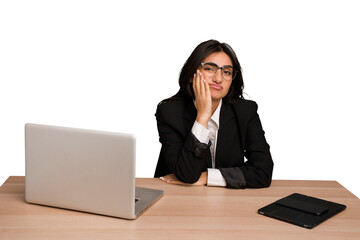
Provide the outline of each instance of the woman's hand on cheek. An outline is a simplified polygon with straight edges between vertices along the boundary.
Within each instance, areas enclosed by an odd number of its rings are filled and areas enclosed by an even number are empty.
[[[193,88],[195,96],[195,106],[197,110],[197,114],[196,121],[202,125],[207,128],[208,126],[208,122],[211,117],[212,113],[212,102],[210,90],[208,83],[206,82],[202,73],[198,70],[197,69],[197,74],[194,74],[193,83]]]

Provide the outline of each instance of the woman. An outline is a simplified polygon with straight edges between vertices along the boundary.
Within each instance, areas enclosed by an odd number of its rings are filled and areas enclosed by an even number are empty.
[[[162,145],[158,162],[154,176],[166,182],[174,184],[186,184],[216,186],[222,186],[232,188],[255,188],[268,187],[271,183],[273,163],[257,111],[257,103],[243,98],[243,81],[240,64],[232,48],[225,43],[220,43],[215,40],[209,40],[198,45],[187,60],[182,68],[179,79],[180,89],[176,95],[159,103],[155,114],[160,138],[159,139]],[[243,161],[246,156],[247,162]]]

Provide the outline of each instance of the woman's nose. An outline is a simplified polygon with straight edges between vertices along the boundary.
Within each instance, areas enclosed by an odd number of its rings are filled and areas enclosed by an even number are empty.
[[[223,82],[222,81],[222,73],[221,69],[218,69],[213,78],[214,82],[219,83]]]

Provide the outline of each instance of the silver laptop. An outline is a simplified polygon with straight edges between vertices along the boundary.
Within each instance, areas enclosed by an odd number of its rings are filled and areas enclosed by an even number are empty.
[[[45,205],[128,219],[135,219],[163,195],[163,191],[159,190],[135,187],[135,175],[136,141],[134,136],[129,134],[114,133],[43,125],[33,124],[25,124],[25,200],[30,203]]]

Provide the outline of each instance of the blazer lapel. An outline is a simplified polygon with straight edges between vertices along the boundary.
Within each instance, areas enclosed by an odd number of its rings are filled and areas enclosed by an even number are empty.
[[[229,149],[227,145],[229,140],[228,137],[229,139],[228,133],[234,131],[233,124],[229,124],[233,121],[236,121],[234,112],[232,108],[229,104],[225,104],[223,101],[222,107],[220,113],[220,121],[219,119],[220,124],[218,134],[217,144],[216,151],[216,159],[222,159],[222,156],[224,156],[224,152],[228,151]]]
[[[243,100],[239,99],[238,100],[232,103],[231,106],[235,115],[237,122],[238,122],[239,132],[241,140],[241,145],[242,149],[245,149],[245,145],[246,127],[246,119],[247,115],[245,111],[244,113]]]

